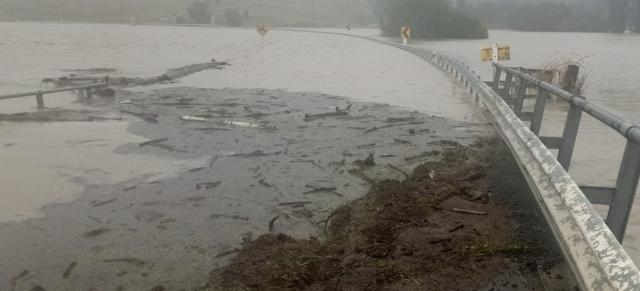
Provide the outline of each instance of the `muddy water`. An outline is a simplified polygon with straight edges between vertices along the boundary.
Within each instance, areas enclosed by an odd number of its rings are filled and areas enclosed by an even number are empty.
[[[19,221],[29,218],[43,216],[39,209],[47,204],[69,202],[87,186],[121,182],[129,179],[133,176],[140,176],[152,179],[169,176],[181,170],[188,169],[206,162],[197,159],[181,160],[140,154],[114,155],[114,150],[122,144],[142,142],[146,139],[126,132],[127,122],[96,122],[92,123],[33,123],[3,124],[0,128],[0,159],[2,163],[0,175],[2,210],[0,214],[0,222]]]
[[[188,86],[208,88],[281,88],[293,91],[314,91],[350,97],[358,100],[387,103],[416,109],[426,113],[472,121],[479,120],[477,111],[467,103],[462,89],[443,73],[420,62],[419,58],[393,49],[363,41],[336,36],[273,31],[264,43],[252,30],[109,25],[0,23],[0,39],[13,41],[0,41],[0,48],[7,57],[0,60],[0,66],[7,69],[0,72],[0,94],[42,89],[41,78],[65,75],[92,68],[104,68],[113,70],[110,75],[149,77],[186,64],[206,62],[213,58],[229,62],[233,65],[220,72],[208,71],[185,78],[181,83],[155,87]],[[36,111],[34,97],[2,101],[0,105],[0,113]],[[83,108],[71,93],[45,95],[46,106],[73,109]],[[67,128],[78,126],[78,130],[69,129],[63,133],[82,133],[88,125],[75,123]],[[13,134],[17,128],[8,123],[4,126],[6,134]],[[57,195],[43,195],[44,202],[33,204],[33,209],[52,201],[45,198]],[[11,168],[0,166],[1,172],[11,172]],[[106,139],[117,140],[118,136],[105,136]],[[76,162],[72,159],[66,159],[71,166]],[[63,141],[67,136],[58,136]],[[370,29],[362,33],[373,33]],[[141,87],[145,91],[151,87]],[[70,135],[70,139],[80,136]],[[74,165],[78,169],[84,166]]]

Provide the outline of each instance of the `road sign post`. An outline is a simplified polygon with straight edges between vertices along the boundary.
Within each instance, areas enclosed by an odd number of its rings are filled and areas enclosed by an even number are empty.
[[[486,47],[481,49],[481,62],[488,62],[497,63],[500,61],[506,61],[510,60],[510,46],[506,45],[501,46],[496,43],[492,43],[491,47]],[[496,89],[500,80],[499,80],[494,80],[495,84],[494,85]],[[495,67],[492,66],[492,72],[494,76],[496,74]]]

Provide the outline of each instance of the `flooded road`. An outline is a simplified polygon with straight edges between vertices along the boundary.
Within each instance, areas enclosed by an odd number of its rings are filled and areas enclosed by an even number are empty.
[[[12,23],[0,23],[0,39],[14,40],[0,42],[0,47],[7,57],[0,60],[0,66],[7,69],[0,72],[0,94],[4,94],[42,89],[41,78],[56,77],[88,69],[109,69],[111,76],[148,77],[155,76],[169,69],[211,60],[226,61],[233,65],[223,70],[205,71],[186,78],[176,84],[139,87],[140,90],[180,86],[190,86],[202,88],[280,88],[292,91],[313,91],[350,97],[357,100],[392,104],[415,109],[425,113],[469,121],[479,121],[478,111],[466,101],[463,90],[445,74],[432,67],[424,65],[419,58],[388,47],[345,37],[294,32],[271,32],[264,44],[253,30],[216,29],[195,27],[172,27],[108,25]],[[53,134],[62,145],[67,140],[80,139],[94,123],[64,125],[33,125],[47,132],[49,140]],[[126,134],[116,135],[125,125],[113,123],[109,131],[95,130],[96,139],[110,140],[110,147],[100,148],[105,152],[111,152],[118,142],[137,142],[135,138],[125,138]],[[45,102],[48,106],[69,109],[82,109],[74,95],[69,93],[45,95]],[[34,97],[2,101],[0,113],[36,111]],[[41,202],[33,204],[31,213],[44,204],[57,201],[54,197],[73,197],[79,193],[77,186],[67,182],[67,186],[54,187],[59,194],[42,195]],[[34,143],[25,136],[15,132],[21,128],[6,122],[3,127],[4,140],[17,139],[5,143]],[[67,158],[65,162],[47,161],[43,155],[38,158],[39,164],[56,164],[62,167],[83,169],[88,164],[76,164],[76,160]],[[8,163],[1,163],[0,172],[6,177],[14,177]],[[94,153],[94,162],[109,159],[104,155]],[[46,126],[61,127],[61,131],[46,131]],[[7,157],[19,155],[4,150]],[[123,170],[120,176],[130,175],[129,171]],[[51,174],[60,176],[57,169],[53,169]],[[104,184],[114,181],[105,177]],[[75,150],[62,155],[74,155]],[[34,132],[34,136],[44,136],[38,132]],[[66,191],[69,186],[76,191]],[[372,33],[371,29],[361,33]]]
[[[444,139],[469,144],[477,137],[490,135],[489,127],[454,120],[479,121],[477,109],[465,102],[464,90],[440,71],[399,50],[356,39],[289,32],[272,32],[264,43],[252,30],[98,25],[0,24],[2,39],[37,32],[18,41],[0,44],[11,57],[0,59],[0,66],[11,68],[0,75],[3,94],[38,89],[41,77],[55,77],[82,69],[103,68],[117,71],[113,75],[148,77],[188,64],[206,62],[212,59],[229,62],[231,67],[198,73],[172,84],[135,88],[138,93],[120,93],[107,109],[128,122],[20,123],[2,121],[2,149],[0,175],[7,177],[21,176],[2,185],[0,211],[14,209],[0,225],[0,252],[4,258],[0,264],[0,290],[16,285],[22,291],[41,284],[57,289],[125,286],[139,291],[160,284],[169,287],[194,287],[214,267],[225,261],[244,240],[271,230],[269,220],[281,215],[275,230],[304,237],[319,231],[315,224],[336,207],[365,193],[361,178],[346,173],[355,162],[374,152],[382,167],[369,178],[402,176],[402,171],[384,166],[392,163],[407,170],[430,157],[423,152],[438,148],[433,142]],[[36,111],[33,97],[2,104],[2,113]],[[84,109],[71,95],[45,96],[45,103],[54,107]],[[234,124],[255,124],[263,119],[272,123],[279,131],[258,135]],[[307,119],[306,115],[336,113],[336,107],[353,110],[353,119]],[[233,118],[230,124],[224,119],[207,124],[180,122],[180,115],[196,115],[200,118]],[[354,103],[352,109],[342,95],[356,100],[408,106],[408,110],[373,104]],[[23,172],[36,167],[41,178],[33,183]],[[51,55],[38,54],[32,46],[49,45]],[[158,124],[136,118],[141,114],[152,114]],[[183,87],[230,88],[219,91]],[[112,38],[95,38],[96,31]],[[432,118],[427,113],[454,118]],[[68,267],[72,275],[63,275]]]
[[[68,286],[58,281],[59,273],[47,275],[41,264],[18,266],[6,263],[19,261],[20,255],[30,253],[29,247],[13,253],[23,237],[35,241],[33,248],[45,253],[58,272],[72,261],[100,256],[100,260],[117,264],[106,274],[100,273],[93,279],[100,281],[122,273],[124,268],[134,267],[124,277],[135,276],[144,284],[164,280],[186,283],[194,277],[164,278],[164,274],[180,267],[192,268],[196,277],[209,270],[201,267],[215,264],[202,254],[223,255],[242,242],[242,233],[268,231],[265,222],[273,217],[273,204],[304,198],[304,172],[296,173],[300,183],[279,194],[263,184],[274,185],[273,181],[259,179],[249,172],[235,177],[234,166],[244,171],[256,166],[222,163],[225,171],[189,171],[204,168],[218,155],[284,152],[283,141],[275,138],[264,143],[253,140],[244,130],[217,140],[197,133],[177,145],[170,142],[159,149],[138,148],[140,143],[172,134],[185,134],[184,123],[168,132],[166,128],[141,129],[140,120],[130,118],[134,125],[124,122],[76,123],[0,123],[0,176],[10,177],[0,196],[0,211],[9,213],[0,231],[20,235],[0,243],[0,253],[12,255],[0,268],[15,275],[23,268],[32,268],[45,281]],[[444,131],[461,133],[458,137],[432,133],[425,137],[469,140],[469,136],[488,135],[486,129],[457,121],[482,121],[478,111],[466,99],[463,89],[450,78],[416,56],[371,42],[338,36],[272,31],[263,43],[253,30],[110,25],[40,24],[0,23],[0,39],[17,41],[0,41],[0,49],[9,56],[0,60],[0,66],[8,69],[0,72],[0,94],[40,89],[40,78],[56,77],[78,69],[101,68],[115,69],[113,75],[148,77],[188,64],[207,62],[212,59],[229,62],[231,66],[221,70],[204,71],[182,79],[178,83],[134,88],[141,94],[127,97],[151,100],[164,99],[173,88],[184,87],[224,89],[220,99],[261,96],[260,89],[281,89],[280,94],[289,98],[318,98],[316,113],[335,110],[335,101],[345,96],[358,101],[386,103],[453,119],[443,124]],[[593,142],[579,145],[574,170],[578,181],[608,183],[614,180],[615,157],[588,154]],[[0,104],[0,113],[35,111],[35,100],[28,98]],[[286,225],[292,233],[309,234],[306,207]],[[321,212],[358,195],[342,199],[319,197],[312,210]],[[441,49],[476,53],[475,45],[463,42],[440,42]],[[359,159],[374,147],[368,138],[346,146],[360,153],[349,160]],[[626,247],[638,258],[636,225],[640,220],[634,216]],[[300,157],[306,171],[321,171],[306,155],[318,155],[329,148],[318,147]],[[61,94],[50,106],[84,108],[72,96]],[[561,127],[560,115],[566,111],[560,106],[554,106],[550,116],[557,116],[544,130],[556,133]],[[157,251],[191,253],[184,258],[200,258],[193,266],[177,257],[159,258]],[[222,204],[189,193],[210,187]],[[44,178],[35,183],[14,169],[34,169]],[[218,187],[218,178],[240,185],[242,181],[251,180],[242,190]],[[47,235],[67,255],[57,256],[47,251]],[[200,179],[198,188],[182,191],[185,179]],[[41,207],[46,205],[46,215],[59,215],[57,220],[26,219],[42,216]],[[323,168],[329,163],[341,161],[333,150],[329,159],[318,164]],[[411,151],[396,154],[419,155],[426,147],[411,146]],[[180,93],[185,100],[202,98],[199,92]],[[64,233],[50,234],[71,221],[77,222]],[[605,162],[614,166],[593,174],[593,168]],[[154,263],[131,257],[132,253],[163,262]],[[181,250],[171,244],[184,241],[187,236],[190,243]],[[391,118],[378,107],[377,121]],[[216,126],[202,126],[204,133],[217,133]],[[351,128],[362,131],[367,123],[365,119]],[[92,267],[81,271],[84,275],[101,271]],[[193,207],[205,207],[207,212],[193,214]],[[375,35],[376,30],[362,30],[353,33]],[[184,219],[199,221],[191,229]],[[269,158],[262,162],[270,167],[277,163]],[[96,217],[92,211],[96,204],[102,217]],[[221,109],[200,114],[225,114]],[[336,126],[322,121],[317,128]],[[30,193],[19,200],[14,192]],[[32,146],[20,150],[17,145],[26,143]],[[179,115],[172,111],[169,115],[175,122]],[[42,233],[32,233],[43,226],[48,228]],[[119,210],[124,216],[110,219]],[[377,154],[389,154],[384,146]],[[361,185],[350,183],[357,193]],[[163,193],[160,185],[172,185]],[[29,259],[38,262],[36,251]],[[405,116],[409,111],[392,111]],[[149,92],[150,88],[170,91]],[[293,162],[294,170],[304,167]],[[64,245],[72,236],[74,244]],[[198,105],[181,104],[188,109]],[[39,46],[48,48],[46,55]],[[607,134],[606,130],[590,132]],[[249,141],[243,148],[237,144]],[[107,232],[112,236],[98,237]],[[5,209],[20,209],[12,213]],[[76,254],[74,248],[84,249]],[[238,198],[231,193],[242,193]]]

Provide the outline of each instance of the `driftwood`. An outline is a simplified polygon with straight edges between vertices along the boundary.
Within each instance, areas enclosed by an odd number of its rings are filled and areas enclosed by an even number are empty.
[[[269,223],[269,230],[271,233],[274,229],[274,225],[276,220],[280,218],[280,216],[275,216],[277,217],[272,218]]]
[[[487,212],[483,212],[470,210],[461,209],[453,208],[451,211],[464,214],[476,215],[480,215],[484,216],[489,214]]]
[[[309,185],[305,185],[305,187],[309,188],[313,189],[312,190],[304,192],[303,194],[311,194],[321,192],[333,192],[337,191],[337,188],[335,187],[317,187]]]
[[[139,144],[139,147],[142,147],[150,145],[157,143],[161,143],[162,142],[168,141],[168,138],[159,138],[161,139],[157,139],[145,142]]]
[[[386,166],[404,175],[406,179],[409,179],[409,174],[398,167],[397,167],[393,165],[389,164]]]
[[[125,110],[121,110],[120,112],[126,114],[132,115],[140,118],[147,122],[152,123],[158,124],[158,120],[156,119],[160,116],[158,114],[152,113],[142,113]]]
[[[62,279],[67,279],[70,275],[73,269],[77,266],[77,262],[74,261],[70,263],[65,270],[62,277],[64,278]]]
[[[147,262],[143,260],[135,258],[117,258],[115,259],[107,259],[102,261],[102,262],[107,263],[123,263],[133,265],[137,267],[141,267],[147,264]]]
[[[100,202],[93,204],[93,207],[97,207],[105,205],[116,201],[117,199],[113,198],[115,199],[105,200],[107,201]]]
[[[346,116],[350,114],[346,111],[348,111],[352,108],[352,104],[350,104],[344,109],[340,109],[338,106],[334,112],[330,112],[317,114],[305,114],[304,121],[307,122],[318,120],[326,118],[333,117]]]
[[[85,238],[89,238],[98,236],[110,231],[111,231],[111,229],[105,228],[99,228],[101,229],[97,229],[85,232],[83,235]]]
[[[221,258],[232,254],[237,253],[241,250],[239,249],[234,249],[232,250],[220,253],[215,256],[215,258]]]
[[[283,202],[276,205],[281,206],[302,206],[314,203],[310,201],[298,201],[296,202]]]
[[[388,123],[406,122],[414,121],[417,118],[413,117],[408,117],[406,118],[388,118],[384,121]]]
[[[396,123],[378,127],[374,127],[365,131],[364,133],[367,134],[372,132],[375,131],[392,127],[407,125],[416,125],[423,124],[426,122],[411,122],[407,123]],[[415,133],[415,130],[414,131]]]
[[[220,185],[222,183],[219,181],[215,182],[205,182],[196,184],[196,189],[200,190],[201,189],[208,190],[216,187]]]

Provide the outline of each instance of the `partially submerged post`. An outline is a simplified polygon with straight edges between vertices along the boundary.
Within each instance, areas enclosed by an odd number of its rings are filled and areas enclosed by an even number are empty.
[[[37,105],[38,109],[43,109],[46,107],[44,106],[43,93],[40,91],[38,91],[36,95],[36,97]]]
[[[577,87],[580,68],[579,66],[575,65],[569,65],[565,73],[564,79],[562,83],[562,89],[575,94],[579,94],[582,93],[577,91],[579,91]]]

